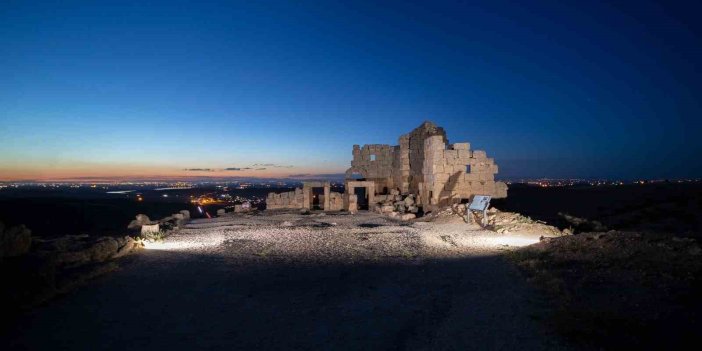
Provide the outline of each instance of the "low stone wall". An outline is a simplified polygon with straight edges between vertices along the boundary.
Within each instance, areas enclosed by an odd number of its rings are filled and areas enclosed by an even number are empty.
[[[296,188],[294,191],[281,193],[274,193],[272,192],[267,195],[266,202],[266,209],[302,209],[304,204],[304,197],[302,189]]]

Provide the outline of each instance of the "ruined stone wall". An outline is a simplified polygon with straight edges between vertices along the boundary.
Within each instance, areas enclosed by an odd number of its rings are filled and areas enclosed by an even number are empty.
[[[409,135],[404,135],[399,138],[399,145],[395,146],[395,150],[393,164],[393,188],[395,188],[404,194],[409,193],[410,165],[409,142]]]
[[[424,182],[424,174],[423,169],[425,157],[425,139],[432,137],[437,137],[437,140],[441,140],[444,144],[447,142],[446,133],[443,128],[437,126],[430,122],[426,122],[400,138],[400,144],[401,154],[406,153],[408,161],[408,167],[399,170],[402,174],[402,184],[407,183],[407,190],[402,192],[416,193],[420,193],[420,184]],[[402,141],[404,137],[407,141]]]
[[[266,200],[266,209],[299,209],[304,208],[304,195],[302,189],[296,188],[294,191],[281,193],[273,193],[275,192],[268,193]]]
[[[447,147],[440,136],[435,136],[425,139],[425,158],[422,170],[424,181],[420,195],[423,205],[431,207],[440,206],[446,206],[477,194],[482,195],[489,195],[495,198],[502,198],[507,196],[507,187],[505,183],[495,182],[494,175],[498,172],[498,168],[493,159],[487,157],[485,151],[480,150],[470,151],[470,143],[457,143]]]
[[[323,209],[326,211],[339,211],[343,209],[344,207],[343,195],[341,193],[337,192],[330,192],[330,194],[329,209]],[[325,196],[320,194],[319,197],[319,202],[323,204],[325,200]]]
[[[351,163],[351,167],[347,172],[347,178],[351,178],[351,175],[356,172],[360,173],[365,179],[376,182],[376,189],[382,190],[385,188],[391,188],[394,186],[393,181],[393,175],[395,156],[395,147],[390,145],[378,144],[372,144],[361,147],[354,144],[353,151],[353,159]]]
[[[501,198],[507,196],[507,185],[501,182],[495,182],[494,175],[499,171],[492,158],[487,158],[486,152],[480,150],[470,151],[470,143],[458,143],[447,146],[448,141],[444,129],[430,122],[425,122],[407,134],[400,136],[398,146],[382,145],[366,145],[362,147],[354,144],[352,165],[347,172],[347,180],[356,171],[369,181],[373,181],[378,194],[396,190],[403,195],[413,194],[418,195],[415,201],[418,206],[425,206],[427,211],[439,206],[444,206],[478,194]]]

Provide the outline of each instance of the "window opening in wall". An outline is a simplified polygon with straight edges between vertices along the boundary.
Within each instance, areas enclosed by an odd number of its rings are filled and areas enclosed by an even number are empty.
[[[370,156],[370,160],[372,161],[376,161],[376,156],[375,154],[371,154]]]
[[[466,165],[466,173],[470,173],[471,171],[471,167],[470,165]]]

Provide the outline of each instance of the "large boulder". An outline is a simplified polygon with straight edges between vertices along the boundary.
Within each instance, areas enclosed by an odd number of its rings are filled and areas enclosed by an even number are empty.
[[[116,254],[120,246],[117,240],[111,237],[101,237],[94,241],[90,239],[82,240],[78,237],[73,237],[77,242],[71,243],[65,247],[66,251],[61,251],[55,252],[56,262],[59,266],[81,266],[90,263],[102,262],[108,260]]]
[[[116,252],[111,258],[118,258],[124,256],[142,248],[143,244],[139,242],[128,236],[126,236],[117,242],[119,242],[120,246]]]
[[[52,257],[57,266],[70,268],[82,266],[88,264],[99,263],[107,261],[111,259],[124,256],[144,246],[140,241],[136,241],[132,238],[127,236],[123,237],[92,237],[85,235],[73,235],[47,240],[37,239],[33,252],[42,257]]]
[[[411,196],[407,196],[404,200],[405,205],[408,207],[409,207],[415,204],[415,202],[414,197],[410,195]]]
[[[143,235],[147,235],[157,233],[160,231],[160,226],[157,222],[157,224],[153,224],[143,225],[141,228],[141,234]]]
[[[178,213],[182,214],[185,219],[190,219],[190,211],[188,210],[182,210]]]
[[[395,207],[392,205],[384,205],[380,207],[380,212],[383,213],[390,213],[395,211]]]
[[[407,213],[400,215],[400,219],[404,221],[410,220],[416,218],[416,215],[412,213]]]
[[[136,219],[131,221],[129,225],[128,224],[128,229],[138,229],[142,227],[140,226],[152,224],[152,222],[148,216],[144,214],[138,214],[137,216],[136,214]]]
[[[13,257],[22,255],[28,252],[32,242],[31,231],[23,225],[16,226],[5,230],[4,225],[0,223],[0,258],[5,257]]]

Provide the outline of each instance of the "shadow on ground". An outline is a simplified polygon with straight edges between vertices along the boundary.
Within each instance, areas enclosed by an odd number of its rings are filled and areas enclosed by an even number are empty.
[[[77,349],[126,350],[149,349],[469,349],[537,349],[562,348],[555,337],[546,334],[538,321],[542,305],[515,269],[499,255],[453,260],[417,262],[345,264],[313,263],[286,263],[272,258],[233,262],[226,257],[194,255],[164,251],[148,251],[125,261],[122,270],[93,282],[81,290],[38,308],[24,317],[3,335],[3,344],[12,349]]]

